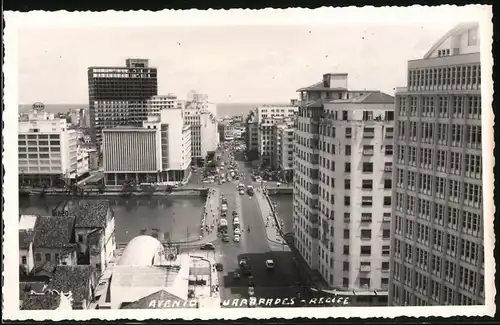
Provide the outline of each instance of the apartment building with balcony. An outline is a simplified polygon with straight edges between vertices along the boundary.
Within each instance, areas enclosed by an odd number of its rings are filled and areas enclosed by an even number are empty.
[[[386,304],[389,278],[390,229],[391,211],[391,185],[394,121],[394,97],[374,90],[356,91],[347,89],[347,74],[324,74],[322,82],[299,90],[300,94],[299,112],[295,134],[294,204],[294,223],[295,245],[311,268],[317,271],[329,286],[337,290],[354,291],[358,302],[365,301],[372,304]]]
[[[398,89],[396,95],[396,112],[394,166],[393,207],[390,292],[388,304],[396,306],[453,305],[480,305],[485,303],[484,272],[484,250],[482,186],[481,89],[481,71],[479,41],[479,25],[474,23],[457,25],[432,46],[423,58],[409,61],[407,87]]]
[[[272,157],[275,151],[274,144],[273,126],[278,123],[284,122],[286,118],[291,118],[296,116],[299,107],[288,105],[264,105],[256,108],[256,117],[258,125],[258,141],[257,148],[261,166],[273,167]]]
[[[252,160],[258,156],[258,150],[259,146],[258,139],[259,129],[256,108],[250,111],[245,120],[245,130],[246,128],[245,137],[245,141],[248,159]]]
[[[285,179],[292,179],[294,164],[293,165],[294,149],[294,130],[295,122],[293,118],[289,118],[273,126],[274,154],[272,156],[272,163],[273,169],[281,171],[282,175]]]
[[[52,114],[33,110],[26,116],[19,120],[18,141],[19,180],[20,184],[32,185],[37,184],[41,185],[54,186],[63,180],[67,183],[75,182],[81,176],[85,173],[84,169],[78,167],[78,159],[84,157],[79,157],[78,152],[78,142],[76,130],[69,127],[66,119],[58,119]]]
[[[205,101],[196,101],[198,97],[194,97],[195,99],[191,101],[187,100],[183,115],[185,123],[191,127],[191,155],[192,163],[200,165],[203,164],[209,152],[213,152],[217,149],[219,142],[219,133],[217,120],[214,112],[216,107],[215,104]]]
[[[127,59],[124,67],[113,66],[103,67],[88,67],[88,74],[89,100],[89,109],[91,133],[93,143],[99,145],[102,143],[102,130],[106,128],[111,128],[117,126],[142,126],[142,122],[146,120],[149,113],[150,106],[148,102],[152,96],[157,96],[157,69],[149,66],[149,60],[145,59]]]

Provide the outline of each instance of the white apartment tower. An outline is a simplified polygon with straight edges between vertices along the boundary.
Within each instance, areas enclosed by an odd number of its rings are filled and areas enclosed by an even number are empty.
[[[256,112],[256,117],[258,125],[258,152],[261,165],[270,167],[272,164],[272,156],[275,150],[274,147],[273,125],[282,122],[286,118],[295,117],[298,111],[298,107],[289,105],[266,105],[257,107]]]
[[[184,122],[191,127],[191,155],[193,163],[202,164],[208,153],[217,149],[219,142],[218,126],[215,114],[216,105],[207,101],[205,96],[193,96],[191,93],[191,100],[188,99],[185,106],[184,113]]]
[[[348,91],[347,86],[347,74],[325,74],[322,82],[300,89],[300,104],[295,138],[294,203],[294,229],[297,248],[311,268],[318,271],[329,286],[338,290],[355,292],[357,302],[386,305],[389,276],[392,156],[393,152],[394,98],[379,91]]]
[[[34,110],[26,117],[19,120],[18,138],[19,178],[20,184],[44,184],[48,186],[54,186],[58,181],[63,180],[66,182],[75,182],[82,173],[78,168],[78,143],[76,130],[69,128],[65,119],[61,119],[55,118],[54,114]]]
[[[455,305],[481,305],[485,303],[484,267],[484,240],[482,187],[481,70],[479,31],[479,24],[461,24],[449,32],[433,45],[423,59],[408,61],[408,87],[398,89],[396,95],[395,156],[393,221],[392,226],[391,274],[389,304],[394,306]]]

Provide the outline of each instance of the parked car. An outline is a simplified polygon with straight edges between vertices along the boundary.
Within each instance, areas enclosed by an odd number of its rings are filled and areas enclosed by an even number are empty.
[[[200,248],[202,250],[215,250],[215,246],[211,243],[204,243],[206,244],[202,244]]]
[[[239,228],[235,228],[234,230],[234,234],[236,235],[240,235],[241,234],[241,230]]]
[[[240,190],[239,193],[240,195],[244,195],[245,193],[245,191],[244,190]]]
[[[222,241],[225,242],[229,242],[230,240],[230,238],[228,234],[224,234],[222,238]]]
[[[236,242],[240,242],[240,235],[236,234],[235,234],[233,239],[235,243]]]

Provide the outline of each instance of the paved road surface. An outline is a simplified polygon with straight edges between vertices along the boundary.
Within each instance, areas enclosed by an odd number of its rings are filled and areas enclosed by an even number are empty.
[[[260,214],[260,210],[256,198],[250,198],[247,194],[241,195],[235,190],[239,181],[247,186],[252,184],[251,175],[251,167],[245,167],[244,162],[239,162],[239,170],[248,175],[245,179],[222,185],[221,192],[228,200],[228,217],[234,209],[240,214],[243,232],[240,243],[218,243],[217,252],[220,261],[224,266],[224,271],[219,274],[221,287],[221,299],[242,298],[248,298],[248,281],[245,276],[238,280],[233,279],[234,270],[239,270],[238,259],[244,256],[249,258],[255,282],[255,295],[260,298],[283,298],[295,296],[298,291],[297,284],[298,279],[292,262],[292,253],[283,251],[282,246],[271,243],[267,240],[264,222]],[[276,266],[275,270],[270,271],[266,269],[265,264],[266,259],[274,259]],[[223,161],[229,159],[226,152],[222,157]],[[232,238],[232,231],[231,226],[229,232]],[[250,232],[246,229],[250,226]]]

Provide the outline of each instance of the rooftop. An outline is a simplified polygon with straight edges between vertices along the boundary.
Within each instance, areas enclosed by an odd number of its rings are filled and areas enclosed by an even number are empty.
[[[347,89],[345,88],[339,87],[335,88],[325,87],[323,81],[322,81],[312,85],[298,89],[297,92],[306,91],[347,91]]]
[[[22,249],[28,249],[34,238],[34,234],[33,230],[28,230],[20,229],[19,232],[19,248]]]
[[[116,265],[137,266],[145,266],[152,265],[152,261],[158,249],[163,249],[162,244],[155,238],[151,236],[146,235],[142,235],[133,238],[127,245]]]
[[[424,56],[424,59],[427,59],[431,57],[435,50],[439,48],[445,41],[451,37],[460,35],[466,32],[470,29],[477,28],[480,26],[477,22],[471,22],[469,23],[465,23],[459,24],[449,31],[435,43],[433,45]]]
[[[353,98],[347,99],[335,100],[329,102],[331,103],[351,103],[374,104],[394,104],[394,97],[385,93],[378,91],[371,91],[362,94],[362,95]]]
[[[84,228],[106,228],[108,220],[108,213],[111,209],[110,202],[106,200],[71,200],[66,202],[65,209],[67,209],[69,215],[76,217],[75,223],[75,227]]]
[[[20,309],[23,310],[53,310],[57,309],[60,305],[61,299],[60,295],[56,293],[42,294],[33,294],[27,293],[20,296],[21,301],[22,301]]]
[[[34,247],[47,248],[68,248],[74,246],[73,239],[75,220],[75,216],[39,216],[35,224],[34,231],[34,239],[33,243]]]
[[[48,289],[54,289],[66,293],[70,291],[75,302],[82,302],[88,298],[90,288],[88,283],[92,276],[94,271],[91,265],[78,265],[68,266],[60,265],[56,268],[54,276],[48,285]]]

